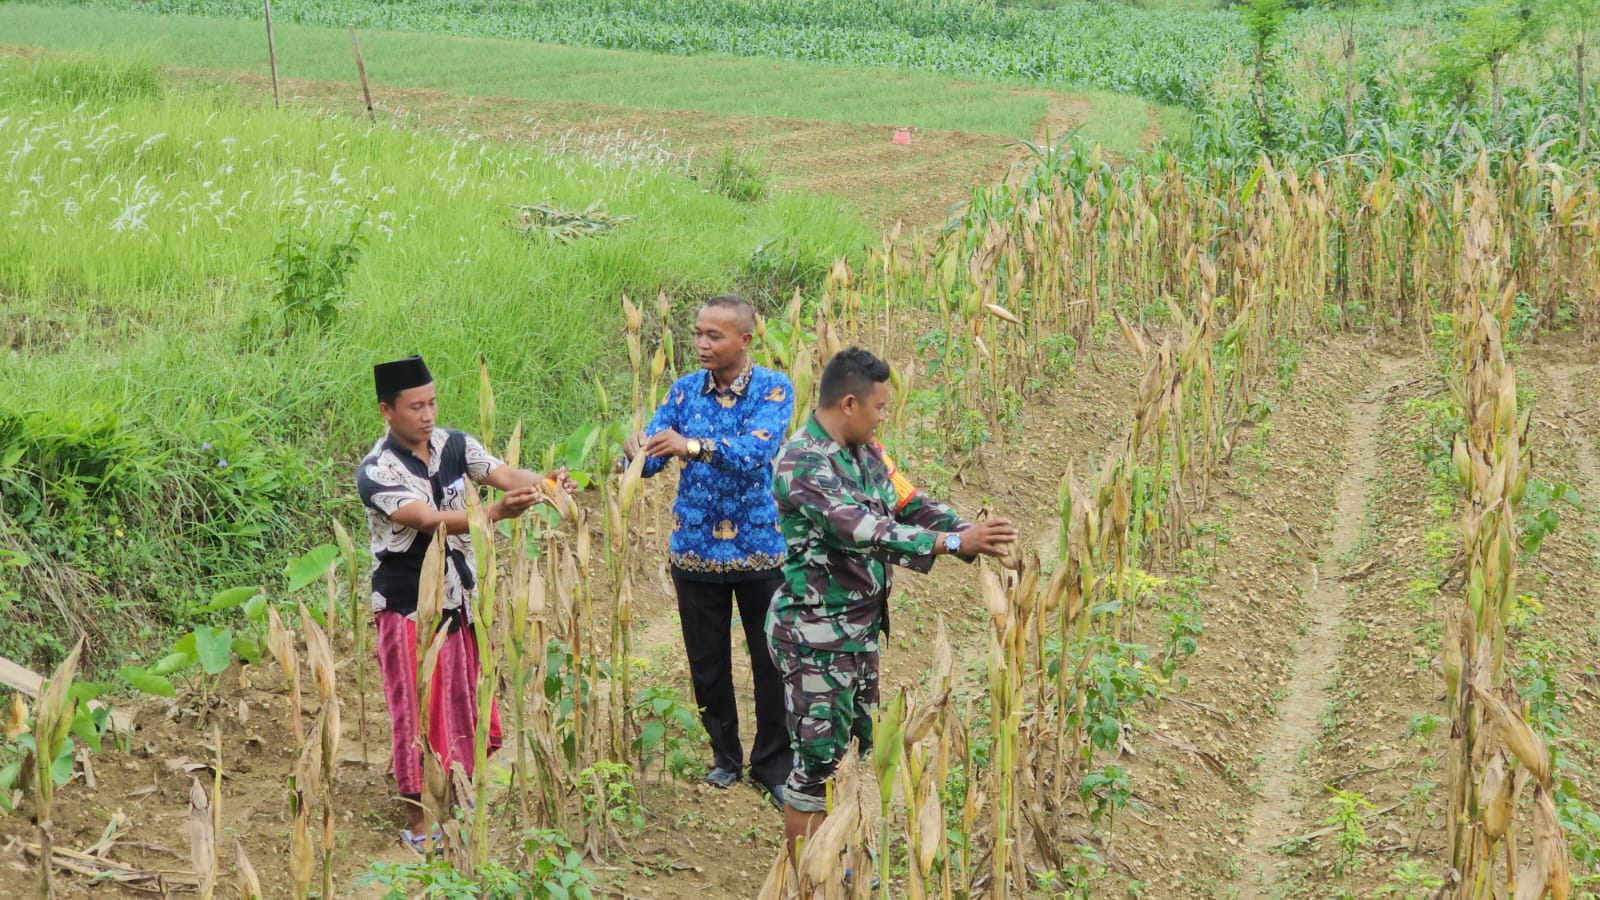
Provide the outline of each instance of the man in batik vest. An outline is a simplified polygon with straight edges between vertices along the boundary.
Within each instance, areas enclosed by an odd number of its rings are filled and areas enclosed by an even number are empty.
[[[426,840],[421,800],[423,747],[438,754],[446,771],[457,761],[471,774],[477,725],[477,681],[481,670],[470,606],[477,577],[467,515],[467,492],[482,483],[506,492],[486,509],[491,522],[518,516],[557,488],[573,489],[564,469],[546,477],[505,465],[465,432],[436,427],[437,405],[431,374],[420,355],[374,366],[374,378],[379,410],[389,427],[357,468],[357,488],[368,515],[374,564],[371,581],[378,656],[392,728],[392,765],[399,793],[408,803],[402,841],[421,852]],[[440,525],[445,528],[445,588],[439,629],[448,631],[431,684],[427,744],[419,734],[416,613],[423,560]],[[497,749],[502,741],[497,709],[491,704],[490,749]]]

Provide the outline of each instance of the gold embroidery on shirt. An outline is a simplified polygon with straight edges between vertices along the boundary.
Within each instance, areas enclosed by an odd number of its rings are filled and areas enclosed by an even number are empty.
[[[672,555],[672,564],[678,568],[689,571],[721,573],[760,571],[778,568],[784,561],[781,554],[755,553],[741,559],[726,561],[715,561],[706,559],[694,553]]]
[[[759,429],[752,432],[753,436],[763,441],[770,440],[771,436],[771,431],[764,429]]]
[[[734,407],[737,404],[738,396],[731,394],[718,394],[716,398],[719,405],[726,409]]]
[[[783,402],[787,396],[785,389],[780,385],[773,388],[771,392],[767,395],[766,400],[773,402]]]
[[[725,519],[720,522],[713,531],[713,537],[719,540],[729,541],[737,537],[738,530],[731,521]]]

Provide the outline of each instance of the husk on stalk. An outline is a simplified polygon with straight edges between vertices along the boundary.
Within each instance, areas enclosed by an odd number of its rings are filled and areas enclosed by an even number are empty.
[[[53,763],[61,753],[70,732],[79,700],[72,696],[71,688],[84,647],[84,642],[81,638],[72,650],[60,663],[40,691],[33,730],[34,744],[32,769],[35,776],[36,826],[40,841],[39,884],[40,897],[47,898],[55,896],[53,878],[53,830],[52,815],[54,788]]]
[[[1502,282],[1498,262],[1506,257],[1506,237],[1489,183],[1486,158],[1481,157],[1464,214],[1456,321],[1459,358],[1456,374],[1466,425],[1452,452],[1465,503],[1462,521],[1466,589],[1463,602],[1448,613],[1443,665],[1452,730],[1449,751],[1449,846],[1452,896],[1466,900],[1513,895],[1521,900],[1546,896],[1567,897],[1570,887],[1567,841],[1555,820],[1553,759],[1541,736],[1524,719],[1518,694],[1504,672],[1507,653],[1506,619],[1516,596],[1517,512],[1527,478],[1529,413],[1518,411],[1514,371],[1504,352],[1503,337],[1510,324],[1513,287]],[[1518,871],[1515,808],[1524,780],[1533,784],[1533,846],[1529,863]],[[1495,877],[1494,855],[1502,844],[1507,852],[1501,880]]]
[[[357,698],[358,732],[363,764],[370,763],[367,733],[366,694],[366,677],[368,661],[368,626],[370,614],[361,597],[360,564],[350,535],[336,518],[332,521],[337,543],[345,563],[345,573],[349,590],[349,611],[352,635],[352,649],[355,657]]]

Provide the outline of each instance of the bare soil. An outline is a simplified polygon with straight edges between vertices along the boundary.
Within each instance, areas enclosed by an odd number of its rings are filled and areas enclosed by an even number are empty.
[[[1271,855],[1300,824],[1293,810],[1296,795],[1305,791],[1299,760],[1313,746],[1320,730],[1319,720],[1338,668],[1339,640],[1347,592],[1336,576],[1341,560],[1355,549],[1367,500],[1374,490],[1376,418],[1369,410],[1379,399],[1398,363],[1384,359],[1376,374],[1380,382],[1374,394],[1350,400],[1341,414],[1347,428],[1341,456],[1344,467],[1335,496],[1330,527],[1310,567],[1310,576],[1304,592],[1311,616],[1299,645],[1305,647],[1292,662],[1290,680],[1282,695],[1282,716],[1266,747],[1261,774],[1261,793],[1252,813],[1247,846],[1246,877],[1240,897],[1267,898],[1278,879],[1272,871]]]
[[[1443,382],[1429,362],[1388,359],[1344,339],[1310,345],[1292,384],[1269,389],[1270,414],[1243,430],[1199,520],[1203,535],[1182,571],[1152,573],[1193,579],[1203,603],[1205,636],[1161,699],[1142,707],[1118,763],[1130,771],[1135,801],[1109,831],[1077,813],[1060,836],[1063,846],[1091,848],[1104,863],[1095,896],[1282,897],[1372,896],[1407,859],[1436,872],[1443,849],[1441,763],[1447,728],[1424,726],[1443,711],[1437,655],[1438,623],[1459,585],[1429,590],[1451,566],[1453,509],[1430,495],[1428,473],[1416,447],[1426,412],[1415,401],[1439,397]],[[285,685],[272,671],[246,669],[199,695],[143,702],[123,748],[108,746],[58,794],[54,831],[58,845],[82,850],[99,840],[115,816],[126,821],[108,858],[147,870],[187,871],[187,801],[191,780],[212,756],[210,726],[221,728],[225,846],[237,837],[274,896],[285,896],[285,781],[294,759],[284,727]],[[725,790],[653,777],[640,786],[648,826],[591,864],[612,896],[722,900],[753,897],[778,846],[780,819],[752,785]],[[1092,347],[1026,409],[1020,427],[986,449],[963,481],[923,483],[967,511],[985,507],[1015,518],[1040,550],[1054,543],[1054,496],[1061,471],[1086,462],[1125,428],[1138,366],[1119,346]],[[1523,590],[1539,598],[1543,609],[1513,633],[1528,654],[1554,653],[1573,726],[1561,750],[1582,767],[1594,766],[1597,635],[1591,514],[1564,510],[1562,524],[1523,572]],[[373,672],[367,698],[369,755],[361,758],[349,644],[341,643],[341,693],[346,722],[338,790],[337,884],[351,897],[354,878],[372,862],[408,860],[395,835],[401,812],[388,778],[383,701]],[[987,623],[966,568],[944,564],[929,575],[900,577],[893,603],[896,629],[885,654],[885,689],[919,688],[937,617],[947,620],[961,660],[980,659]],[[1520,370],[1536,402],[1541,477],[1589,491],[1599,486],[1593,401],[1600,368],[1560,358],[1542,366],[1531,349]],[[687,688],[672,595],[657,561],[665,536],[661,515],[641,515],[637,653],[648,661],[647,681]],[[0,895],[22,896],[31,890],[30,828],[23,817],[0,819]],[[1328,822],[1330,786],[1359,795],[1367,844],[1347,855]],[[1158,646],[1159,618],[1144,612],[1135,639]],[[62,876],[63,895],[119,893]],[[958,699],[982,692],[982,672],[961,672]],[[649,489],[654,510],[670,500],[670,482]],[[748,667],[738,665],[740,696],[749,697]],[[906,466],[913,475],[931,462],[911,455]]]

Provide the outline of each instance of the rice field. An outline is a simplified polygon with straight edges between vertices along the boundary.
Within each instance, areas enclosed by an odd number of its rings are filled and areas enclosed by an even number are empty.
[[[1255,154],[1246,142],[1208,166],[1203,144],[1113,161],[1081,137],[1033,147],[1002,182],[972,186],[943,227],[871,229],[828,200],[785,194],[751,204],[649,162],[584,159],[198,96],[174,96],[154,65],[16,63],[0,114],[8,224],[0,281],[13,342],[4,376],[27,406],[0,418],[0,611],[56,636],[26,645],[47,683],[11,705],[0,762],[7,896],[146,890],[258,896],[747,897],[1587,897],[1600,891],[1594,520],[1587,500],[1600,486],[1600,424],[1588,399],[1600,381],[1600,172],[1577,145],[1560,165],[1520,138],[1455,147],[1412,166],[1403,153]],[[927,492],[1019,522],[1024,537],[1010,556],[898,581],[873,753],[840,768],[827,821],[792,865],[780,845],[781,820],[753,789],[709,789],[664,563],[672,488],[617,464],[621,441],[683,370],[683,311],[728,283],[761,294],[756,362],[791,373],[803,411],[825,360],[847,345],[875,347],[896,366],[893,410],[879,437]],[[346,496],[296,507],[292,547],[259,526],[297,504],[286,471],[332,489],[376,427],[356,383],[399,319],[440,371],[447,415],[509,460],[572,467],[584,489],[545,515],[493,527],[471,491],[483,711],[494,695],[506,706],[507,746],[490,760],[486,725],[477,734],[475,776],[450,775],[426,753],[423,810],[441,832],[422,857],[396,844],[382,693],[371,674],[359,516]],[[139,581],[139,560],[87,548],[138,529],[253,561],[167,603],[171,622],[112,648],[64,605]],[[570,214],[560,239],[502,211],[533,181]],[[190,491],[178,531],[111,505],[141,489]],[[445,569],[437,551],[425,563],[419,621],[437,615]],[[225,430],[194,430],[258,396]],[[251,286],[239,274],[265,256],[279,262]],[[175,462],[133,471],[125,459],[159,454]],[[417,646],[423,685],[437,641]],[[521,324],[494,344],[484,322]],[[582,358],[540,369],[558,347]]]

